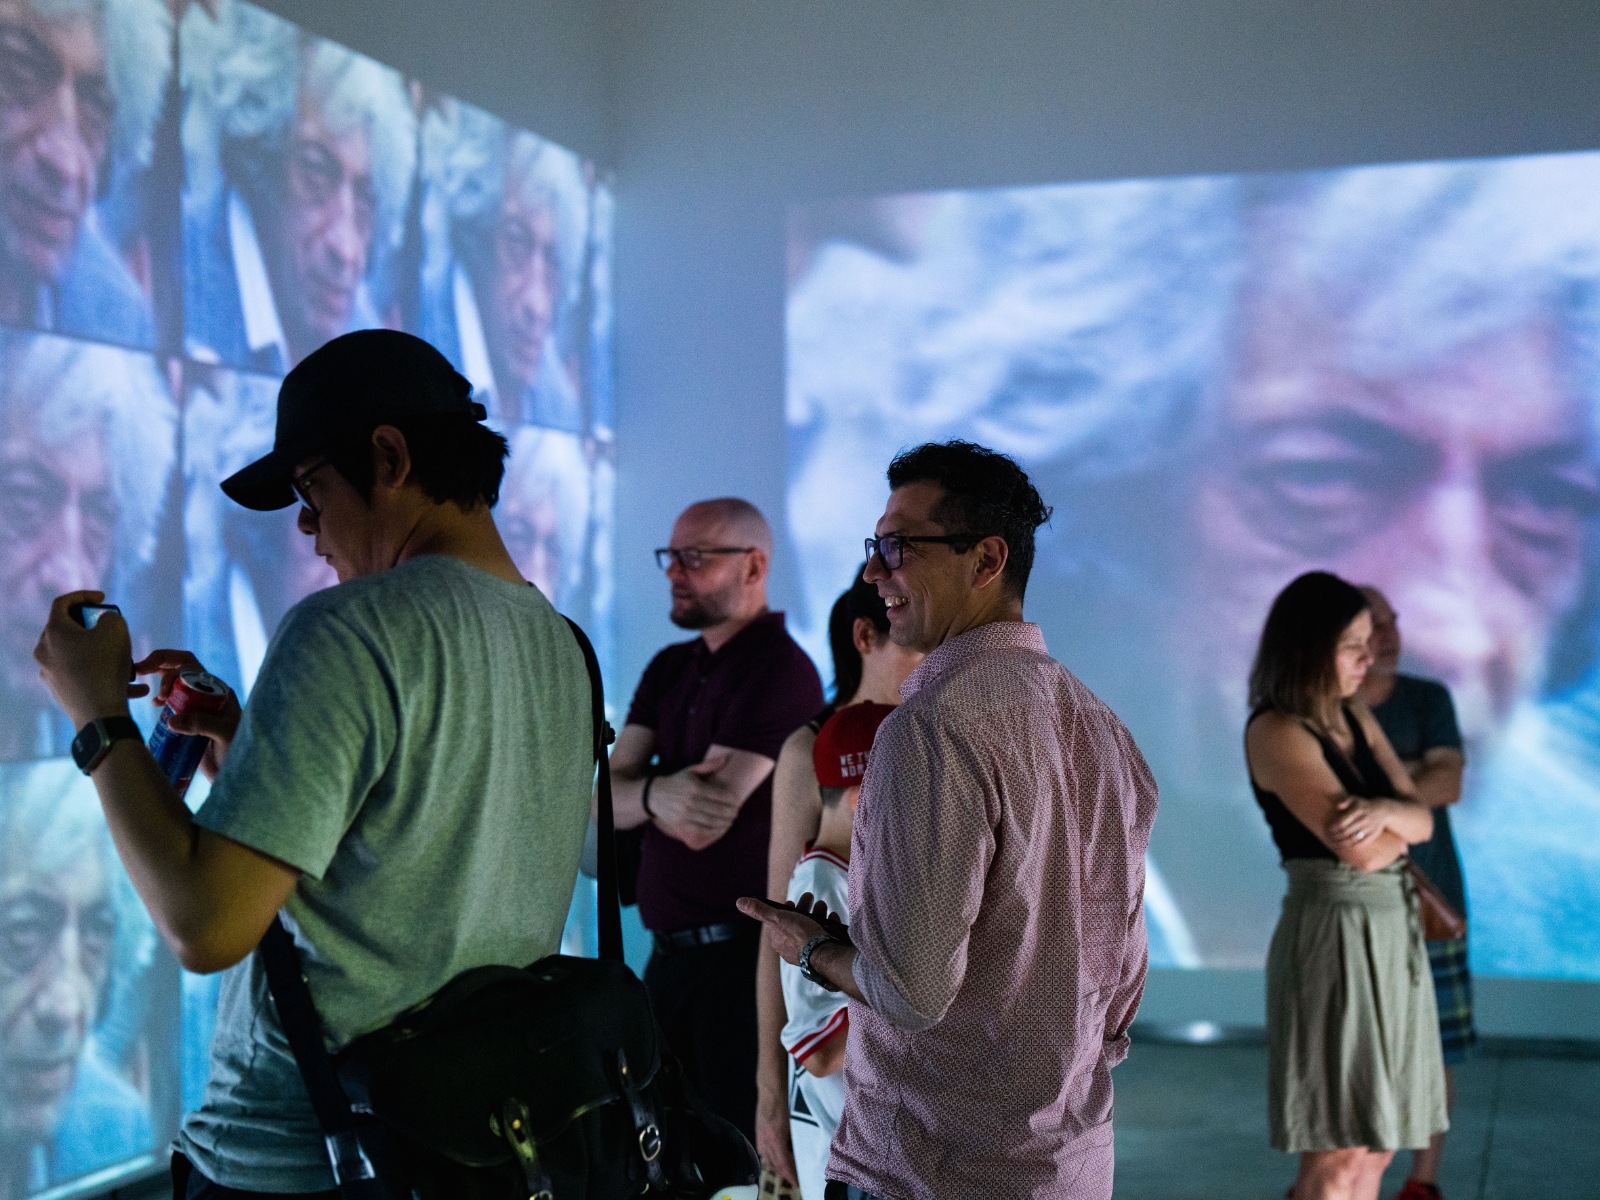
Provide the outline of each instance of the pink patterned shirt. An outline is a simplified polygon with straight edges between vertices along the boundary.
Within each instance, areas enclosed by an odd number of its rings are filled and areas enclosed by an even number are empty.
[[[845,1108],[826,1174],[886,1200],[1111,1197],[1113,1169],[1111,1068],[1123,1059],[1146,973],[1142,867],[1157,803],[1156,784],[1129,732],[1109,709],[1049,655],[1036,624],[994,623],[969,630],[932,652],[901,688],[904,702],[878,731],[857,808],[850,863],[851,933],[859,952],[853,974],[868,1003],[850,1003]]]

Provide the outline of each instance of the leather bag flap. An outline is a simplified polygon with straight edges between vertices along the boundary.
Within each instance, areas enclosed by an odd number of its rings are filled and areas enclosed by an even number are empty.
[[[510,1160],[512,1150],[499,1131],[500,1114],[508,1097],[519,1097],[527,1107],[534,1140],[548,1141],[581,1114],[610,1103],[627,1107],[617,1082],[616,1053],[622,1049],[640,1086],[648,1086],[659,1069],[659,1048],[644,986],[625,965],[612,961],[553,955],[522,969],[491,965],[464,972],[423,1003],[402,1014],[388,1026],[353,1041],[337,1058],[338,1073],[354,1104],[366,1108],[387,1125],[432,1150],[467,1166],[490,1166]]]

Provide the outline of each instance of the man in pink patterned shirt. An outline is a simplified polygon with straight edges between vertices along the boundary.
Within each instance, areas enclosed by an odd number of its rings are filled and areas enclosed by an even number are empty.
[[[950,1200],[1024,1197],[1107,1200],[1113,1175],[1111,1068],[1123,1059],[1146,973],[1142,864],[1156,810],[1156,784],[1129,733],[1113,713],[1048,654],[1037,626],[1022,621],[1035,530],[1050,514],[1026,475],[1011,459],[967,442],[918,446],[890,466],[891,497],[869,548],[867,574],[888,604],[893,640],[929,655],[902,687],[903,705],[881,725],[863,784],[852,843],[849,928],[830,915],[742,899],[740,909],[764,921],[780,956],[851,997],[845,1109],[828,1168],[830,1200]]]

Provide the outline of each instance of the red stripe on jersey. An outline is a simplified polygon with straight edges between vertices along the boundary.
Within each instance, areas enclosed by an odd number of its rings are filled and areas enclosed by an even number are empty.
[[[806,850],[797,862],[802,863],[815,859],[819,859],[829,862],[842,870],[848,871],[848,863],[834,852],[820,848],[813,847]]]
[[[832,1015],[821,1029],[801,1039],[790,1051],[796,1062],[802,1064],[825,1042],[837,1032],[848,1027],[848,1008],[842,1007]]]

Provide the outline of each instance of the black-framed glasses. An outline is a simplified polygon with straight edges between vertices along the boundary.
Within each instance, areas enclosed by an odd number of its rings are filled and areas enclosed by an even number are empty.
[[[756,547],[685,547],[681,548],[665,547],[655,549],[654,554],[658,567],[665,572],[675,560],[684,571],[697,571],[706,565],[707,557],[734,554],[746,554],[754,551]]]
[[[903,564],[905,546],[916,543],[939,544],[970,548],[986,535],[965,534],[955,535],[923,536],[892,534],[865,538],[865,551],[868,562],[876,555],[888,571],[898,570]],[[964,549],[956,553],[965,553]]]
[[[333,460],[331,456],[325,456],[303,470],[296,473],[291,477],[290,485],[300,503],[314,516],[320,517],[320,510],[311,497],[307,485],[312,476],[322,469],[332,464]]]

